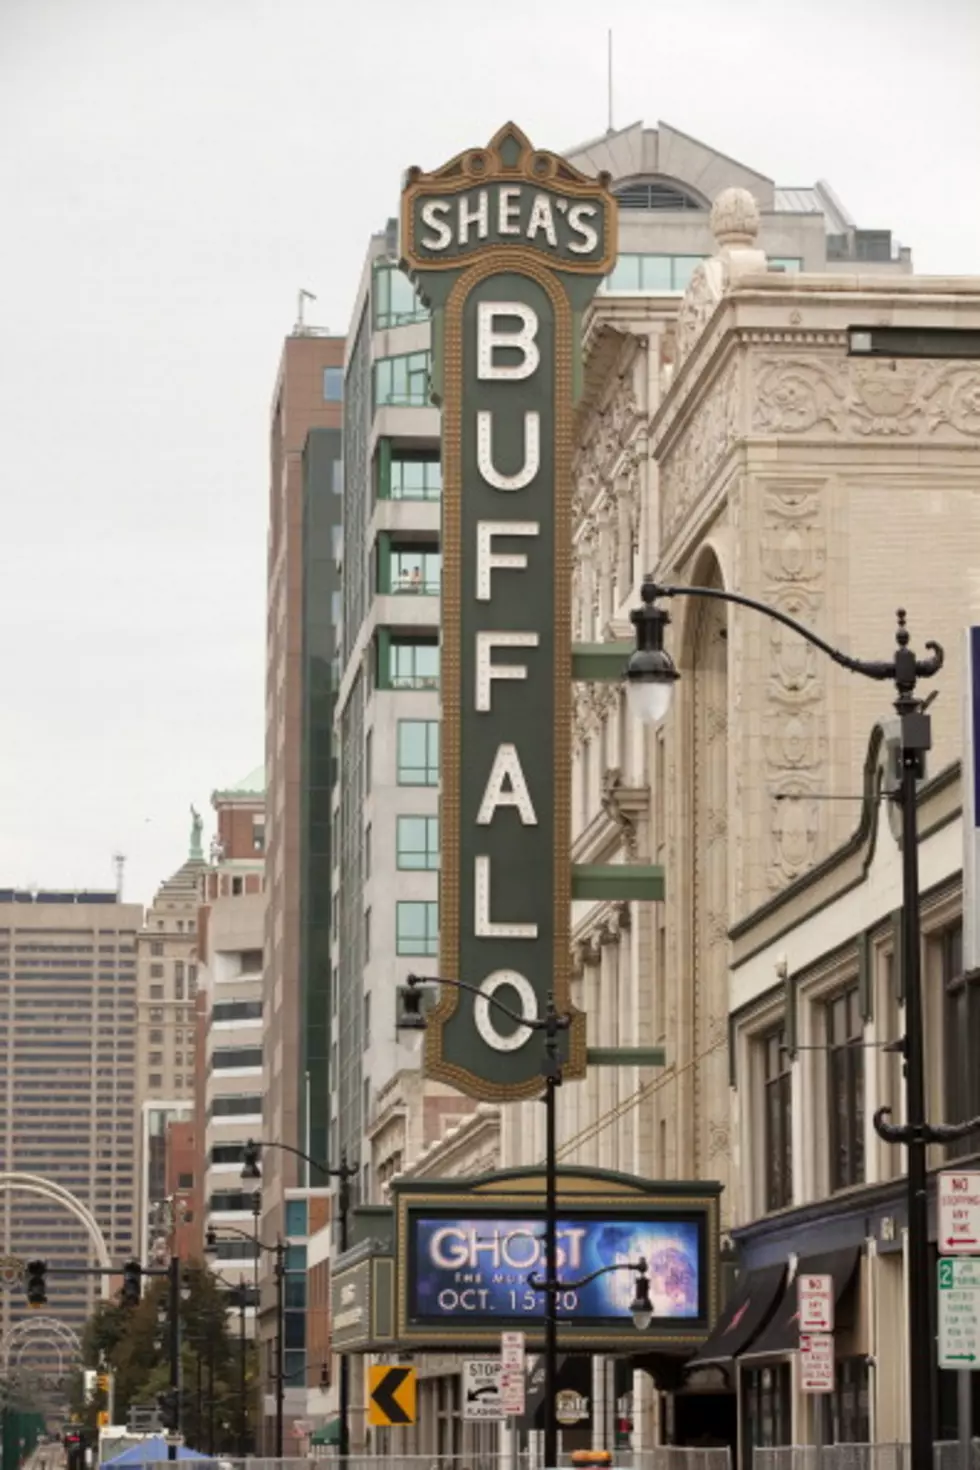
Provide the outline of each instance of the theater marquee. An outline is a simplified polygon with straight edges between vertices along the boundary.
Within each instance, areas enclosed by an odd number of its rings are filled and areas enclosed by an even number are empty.
[[[409,172],[401,204],[403,262],[433,310],[434,395],[442,406],[443,482],[441,680],[442,700],[440,974],[480,987],[480,998],[446,987],[426,1031],[425,1072],[480,1100],[518,1100],[540,1092],[541,1049],[530,1028],[509,1022],[484,997],[495,996],[519,1016],[542,1017],[550,991],[559,1010],[570,1015],[571,466],[572,416],[579,372],[581,314],[615,259],[616,207],[605,180],[586,177],[556,155],[535,150],[516,127],[507,124],[486,147],[463,153],[433,175]],[[569,1080],[585,1071],[585,1017],[577,1013],[567,1034],[564,1075]]]

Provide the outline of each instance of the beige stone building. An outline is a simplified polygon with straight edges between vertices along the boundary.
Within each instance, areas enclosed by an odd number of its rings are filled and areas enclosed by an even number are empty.
[[[694,272],[683,299],[597,300],[586,329],[587,387],[579,422],[575,639],[623,640],[644,570],[663,582],[723,588],[762,599],[813,627],[830,643],[865,659],[891,657],[897,606],[907,606],[914,647],[936,637],[948,650],[934,714],[934,772],[954,761],[960,749],[961,629],[977,613],[980,498],[980,373],[965,362],[870,362],[847,357],[847,330],[851,325],[980,326],[980,282],[852,272],[786,274],[771,270],[759,245],[760,210],[746,191],[728,190],[711,211],[717,252]],[[575,861],[659,861],[667,873],[667,898],[663,906],[581,906],[576,916],[577,1000],[590,1015],[590,1045],[664,1045],[668,1064],[659,1072],[599,1070],[561,1094],[560,1154],[564,1162],[634,1170],[650,1177],[718,1179],[724,1186],[723,1224],[736,1235],[759,1216],[765,1150],[735,1152],[733,1126],[741,1117],[743,1146],[755,1136],[732,1099],[729,1040],[732,954],[785,891],[825,862],[851,833],[871,729],[890,714],[891,689],[848,675],[797,637],[753,612],[705,600],[677,599],[669,643],[682,675],[668,718],[650,734],[629,724],[619,691],[608,685],[578,689],[575,733]],[[659,1395],[667,1381],[636,1374],[631,1411],[636,1442],[692,1435],[694,1423],[735,1440],[735,1397],[714,1370],[704,1370],[681,1393]],[[537,1163],[544,1153],[540,1109],[529,1105],[504,1111],[501,1156],[503,1166]],[[745,1444],[771,1432],[771,1406],[746,1397],[739,1407]],[[893,1366],[880,1405],[882,1431],[901,1433],[901,1373]],[[841,1379],[827,1431],[840,1438],[854,1430],[837,1410],[862,1390]],[[818,1169],[802,1186],[810,1206],[836,1189]],[[779,1434],[810,1432],[798,1408]],[[884,1332],[902,1337],[902,1315],[893,1305]],[[811,1067],[801,1085],[827,1088]],[[792,1264],[789,1238],[774,1249]],[[773,1381],[766,1361],[754,1386]]]
[[[166,1195],[166,1135],[169,1122],[191,1118],[193,1110],[196,1040],[196,1001],[198,977],[198,882],[206,864],[200,842],[200,822],[195,815],[187,861],[162,884],[146,914],[137,942],[137,1141],[141,1254],[144,1258],[165,1249],[170,1225],[164,1206]]]

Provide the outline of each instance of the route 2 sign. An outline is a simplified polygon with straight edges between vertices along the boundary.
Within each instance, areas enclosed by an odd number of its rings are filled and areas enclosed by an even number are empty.
[[[939,1174],[939,1226],[938,1247],[941,1256],[964,1255],[980,1255],[980,1172],[946,1171]]]

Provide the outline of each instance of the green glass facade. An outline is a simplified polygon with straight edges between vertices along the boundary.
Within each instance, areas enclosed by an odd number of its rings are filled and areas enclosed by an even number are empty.
[[[308,1133],[304,1147],[314,1158],[328,1162],[330,998],[330,890],[333,853],[331,826],[331,792],[334,780],[333,725],[335,693],[332,669],[340,637],[337,616],[342,574],[335,557],[335,532],[343,520],[342,437],[340,429],[316,429],[309,433],[304,451],[303,696],[301,789],[303,801],[301,840],[301,970],[302,1020],[298,1112]],[[329,1181],[321,1176],[308,1182],[322,1187]]]

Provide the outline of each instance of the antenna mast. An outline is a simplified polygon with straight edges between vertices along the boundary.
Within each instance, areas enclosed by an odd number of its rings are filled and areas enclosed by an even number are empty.
[[[608,105],[608,125],[607,130],[610,135],[614,131],[613,116],[613,29],[609,28],[607,38],[607,83]]]

